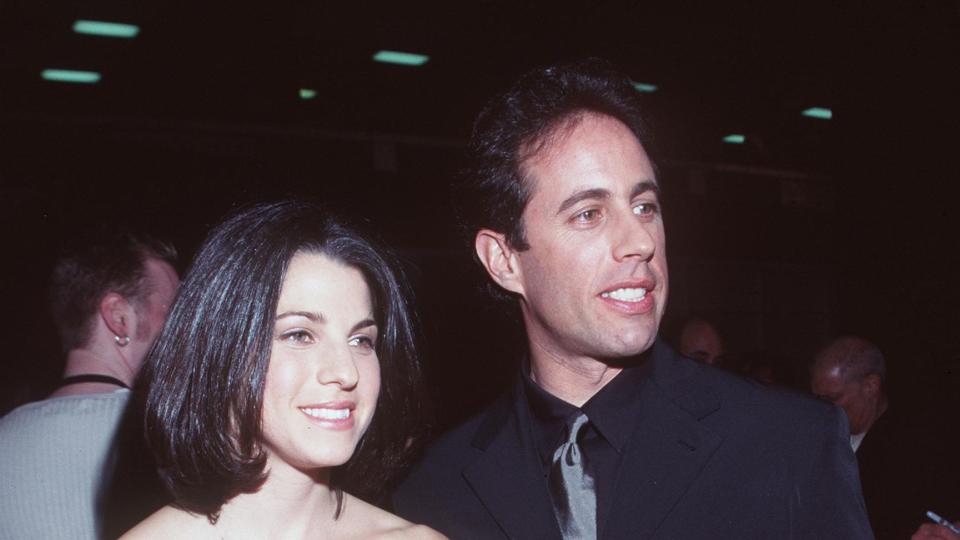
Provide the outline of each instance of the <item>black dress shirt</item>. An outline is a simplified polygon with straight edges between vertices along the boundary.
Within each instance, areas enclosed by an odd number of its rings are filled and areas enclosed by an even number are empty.
[[[612,504],[611,498],[615,491],[621,457],[634,428],[640,411],[640,388],[649,378],[650,366],[646,359],[647,355],[643,355],[609,382],[579,409],[542,389],[530,379],[528,368],[523,370],[524,387],[532,419],[532,436],[543,466],[543,474],[545,484],[551,468],[554,452],[564,441],[567,419],[583,411],[592,423],[581,440],[581,450],[588,461],[594,475],[597,499],[597,536],[602,537],[604,525]]]

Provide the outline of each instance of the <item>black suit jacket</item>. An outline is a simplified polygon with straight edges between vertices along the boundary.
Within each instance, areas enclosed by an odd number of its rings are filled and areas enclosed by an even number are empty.
[[[604,538],[657,539],[710,538],[872,538],[860,492],[856,461],[849,446],[846,420],[838,408],[814,399],[758,385],[682,357],[659,341],[652,352],[653,374],[637,388],[643,408],[621,462],[610,513],[604,528]],[[560,539],[541,466],[537,461],[521,382],[512,391],[476,417],[436,441],[394,495],[395,511],[409,520],[430,525],[454,539],[485,538]]]
[[[956,471],[956,445],[951,445],[944,435],[948,432],[938,425],[931,431],[929,424],[918,420],[937,417],[934,411],[906,411],[896,403],[875,421],[867,433],[856,453],[858,460],[863,493],[871,524],[878,540],[907,540],[920,524],[927,522],[925,511],[932,510],[953,519],[960,514],[960,480]]]
[[[924,520],[925,506],[930,506],[930,500],[922,497],[917,488],[929,484],[926,478],[914,476],[922,462],[914,450],[917,442],[910,432],[908,425],[903,425],[894,418],[895,412],[889,411],[880,417],[866,434],[856,454],[858,460],[862,489],[870,520],[878,539],[908,539]]]

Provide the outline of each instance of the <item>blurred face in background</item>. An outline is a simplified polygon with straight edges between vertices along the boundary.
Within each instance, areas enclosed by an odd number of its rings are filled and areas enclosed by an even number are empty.
[[[714,327],[705,321],[699,320],[692,320],[685,325],[681,333],[679,345],[679,352],[689,358],[711,365],[717,364],[722,360],[724,352],[722,339]]]
[[[843,408],[848,418],[850,434],[854,435],[865,433],[876,419],[878,415],[880,391],[880,378],[875,374],[870,374],[858,379],[845,380],[838,365],[818,367],[812,374],[811,387],[815,394]]]
[[[131,301],[138,321],[129,346],[135,369],[139,367],[163,326],[170,308],[175,298],[180,281],[176,270],[168,263],[162,260],[150,257],[144,262],[144,278],[143,289],[145,293]]]

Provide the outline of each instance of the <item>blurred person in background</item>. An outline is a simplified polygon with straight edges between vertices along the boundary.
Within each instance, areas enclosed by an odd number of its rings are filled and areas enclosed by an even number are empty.
[[[130,395],[129,390],[149,348],[160,331],[177,291],[176,252],[170,244],[128,232],[99,230],[65,251],[55,264],[49,292],[50,310],[66,355],[66,365],[58,388],[46,399],[21,406],[0,419],[0,510],[0,538],[93,539],[99,535],[96,508],[101,489],[111,476],[115,432]]]
[[[724,359],[724,343],[717,329],[708,321],[698,318],[693,318],[684,323],[681,329],[678,345],[679,352],[689,358],[711,365],[722,366]]]
[[[956,446],[950,440],[951,429],[930,429],[925,421],[945,411],[927,410],[914,398],[892,404],[888,396],[888,368],[885,356],[877,345],[862,337],[846,335],[833,339],[816,354],[810,370],[811,391],[845,410],[849,425],[850,441],[858,462],[863,495],[872,527],[878,539],[902,539],[910,537],[927,510],[951,507],[959,502],[956,498],[957,477]],[[943,531],[936,526],[922,528],[924,534]],[[957,411],[947,411],[949,419]]]

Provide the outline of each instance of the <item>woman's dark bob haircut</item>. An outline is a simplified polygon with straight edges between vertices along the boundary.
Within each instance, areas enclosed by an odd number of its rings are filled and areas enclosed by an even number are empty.
[[[421,430],[422,410],[419,369],[407,288],[391,255],[316,206],[304,202],[286,201],[260,205],[238,212],[211,231],[188,272],[162,331],[148,356],[142,375],[146,387],[145,432],[163,480],[180,508],[216,519],[223,504],[240,493],[256,491],[266,477],[265,454],[261,447],[261,409],[278,301],[288,264],[296,253],[320,253],[362,271],[370,291],[380,338],[376,346],[381,368],[381,389],[373,421],[350,461],[332,472],[334,486],[365,498],[377,498],[410,459]]]

